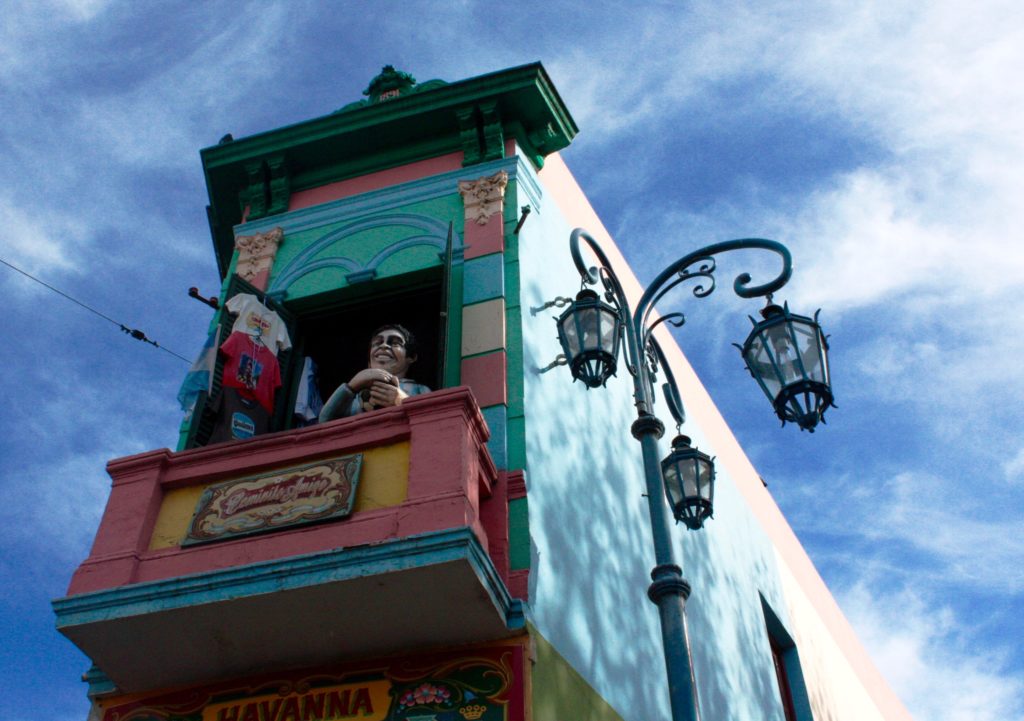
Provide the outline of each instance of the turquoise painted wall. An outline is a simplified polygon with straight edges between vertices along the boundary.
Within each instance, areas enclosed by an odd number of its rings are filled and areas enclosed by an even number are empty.
[[[564,217],[552,198],[552,189],[542,188],[544,195],[519,236],[528,495],[531,554],[530,608],[537,629],[625,719],[643,721],[669,717],[662,644],[656,608],[645,598],[653,556],[639,447],[628,431],[633,420],[632,384],[624,368],[603,390],[585,390],[564,367],[542,374],[537,373],[560,353],[553,319],[561,311],[554,308],[532,315],[528,310],[556,297],[575,295],[580,279],[570,258],[568,238],[579,219]],[[719,470],[715,518],[699,533],[676,526],[677,555],[694,590],[688,606],[688,625],[703,718],[783,721],[759,593],[763,594],[785,625],[786,617],[772,546],[727,472]],[[684,429],[707,454],[717,454],[701,430],[702,419],[691,417]],[[664,418],[670,417],[662,404],[657,411]],[[666,454],[670,432],[661,443]]]

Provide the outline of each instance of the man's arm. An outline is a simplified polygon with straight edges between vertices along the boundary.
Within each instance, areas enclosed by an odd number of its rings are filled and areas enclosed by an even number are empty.
[[[324,405],[319,415],[319,422],[323,423],[338,418],[351,416],[353,403],[356,397],[356,393],[351,389],[347,383],[344,383],[337,388]]]

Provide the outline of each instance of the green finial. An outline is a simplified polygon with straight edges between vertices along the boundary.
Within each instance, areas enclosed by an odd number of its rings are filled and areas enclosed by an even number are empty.
[[[382,69],[381,73],[371,80],[367,89],[362,93],[369,97],[371,102],[378,102],[403,95],[411,91],[416,84],[415,79],[410,74],[397,70],[391,65],[385,65]]]

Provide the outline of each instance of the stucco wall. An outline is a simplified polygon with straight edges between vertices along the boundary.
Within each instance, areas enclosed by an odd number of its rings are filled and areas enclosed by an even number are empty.
[[[538,630],[625,719],[645,720],[669,717],[658,615],[645,596],[653,559],[639,448],[628,432],[633,418],[632,385],[624,367],[604,390],[587,391],[563,368],[538,374],[559,352],[553,319],[560,311],[554,307],[532,316],[528,309],[579,290],[579,277],[571,261],[567,238],[574,227],[583,226],[601,243],[634,299],[641,289],[560,158],[552,156],[539,174],[543,197],[519,236],[523,322],[528,496],[531,551],[531,609]],[[871,666],[826,592],[823,585],[679,349],[666,333],[660,336],[683,395],[688,420],[683,429],[704,452],[717,457],[716,517],[697,533],[676,526],[677,555],[694,590],[686,611],[703,718],[783,720],[782,712],[761,600],[762,596],[799,645],[824,636],[816,651],[802,655],[813,708],[816,719],[866,719],[881,697],[884,718],[904,718],[905,712]],[[848,661],[839,681],[832,674],[836,656]],[[855,688],[851,693],[836,693],[837,684]],[[801,624],[795,627],[789,614],[800,612]],[[656,410],[663,419],[670,417],[662,404]],[[746,382],[741,364],[737,362],[737,376]],[[686,327],[685,333],[701,333],[700,327]],[[779,558],[789,566],[780,574]],[[666,453],[670,435],[661,442]]]

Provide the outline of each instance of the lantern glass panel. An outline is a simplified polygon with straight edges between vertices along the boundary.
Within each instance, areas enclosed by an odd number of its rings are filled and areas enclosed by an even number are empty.
[[[574,357],[580,353],[580,344],[574,314],[565,314],[560,321],[564,349],[567,356]]]
[[[601,348],[612,355],[617,355],[619,325],[614,313],[610,309],[601,307],[600,330],[600,340]]]
[[[780,317],[778,323],[765,329],[764,333],[775,361],[775,369],[780,382],[784,386],[803,379],[803,375],[796,343],[790,331],[789,323],[785,322],[784,318]]]
[[[758,380],[764,384],[766,391],[771,398],[776,397],[781,390],[784,384],[781,379],[781,375],[777,370],[768,346],[765,341],[765,332],[754,335],[750,340],[749,347],[746,353],[746,359],[748,366]]]
[[[795,338],[804,374],[807,379],[824,383],[828,382],[828,377],[820,334],[818,327],[799,320],[794,319],[792,323],[793,337]]]
[[[680,492],[682,485],[679,481],[679,475],[678,468],[676,463],[671,463],[663,467],[663,479],[671,507],[675,509],[682,499]]]

